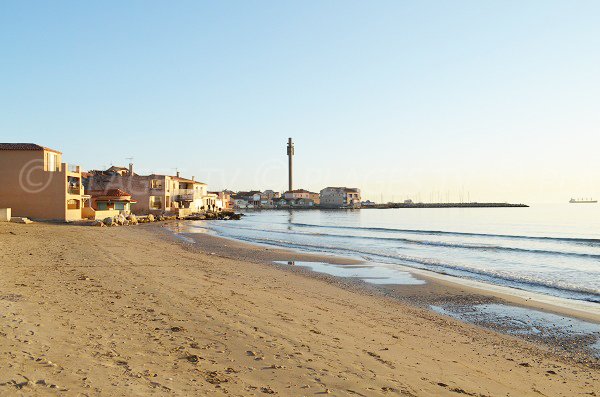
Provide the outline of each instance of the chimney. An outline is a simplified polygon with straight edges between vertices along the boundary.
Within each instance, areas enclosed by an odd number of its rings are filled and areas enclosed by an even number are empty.
[[[180,172],[178,171],[177,170],[176,175],[179,179],[180,175]]]
[[[133,176],[133,163],[129,163],[129,175],[132,176]]]
[[[192,176],[191,179],[193,181],[195,181],[195,176]]]

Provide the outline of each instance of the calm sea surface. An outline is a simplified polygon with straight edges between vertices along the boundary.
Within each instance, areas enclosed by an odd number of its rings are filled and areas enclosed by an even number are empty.
[[[201,227],[207,227],[220,235],[244,241],[315,252],[321,252],[362,258],[369,261],[391,265],[402,265],[557,296],[600,303],[600,204],[560,204],[556,205],[535,205],[528,208],[421,209],[367,209],[351,211],[314,210],[249,212],[240,222],[203,222]]]

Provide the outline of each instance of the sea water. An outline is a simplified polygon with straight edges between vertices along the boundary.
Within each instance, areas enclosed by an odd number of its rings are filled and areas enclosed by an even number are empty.
[[[600,303],[600,205],[595,204],[533,205],[528,208],[459,208],[328,210],[270,210],[249,212],[238,222],[198,222],[195,227],[208,228],[219,235],[248,242],[312,252],[327,253],[360,258],[372,263],[382,263],[390,266],[409,267],[571,299]],[[367,279],[369,274],[360,274]]]

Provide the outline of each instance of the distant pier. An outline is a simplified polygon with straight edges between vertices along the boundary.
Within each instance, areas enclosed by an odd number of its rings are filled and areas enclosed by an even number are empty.
[[[371,208],[379,209],[394,208],[505,208],[526,207],[530,207],[525,204],[497,203],[480,203],[476,202],[464,203],[414,203],[398,203],[376,204],[365,206],[363,204],[362,208],[366,209]]]

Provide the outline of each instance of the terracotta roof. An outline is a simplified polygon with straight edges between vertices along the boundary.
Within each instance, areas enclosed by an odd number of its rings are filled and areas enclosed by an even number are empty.
[[[0,143],[0,150],[6,150],[29,151],[41,151],[43,150],[55,152],[61,154],[61,152],[45,147],[36,144],[30,143]]]
[[[119,197],[130,196],[132,195],[128,193],[119,189],[110,189],[106,190],[96,190],[86,191],[90,196],[95,197]]]

